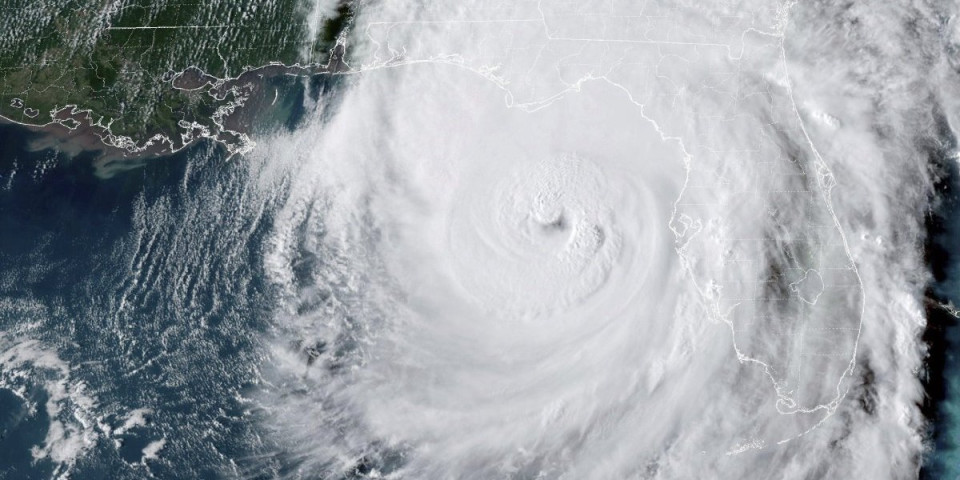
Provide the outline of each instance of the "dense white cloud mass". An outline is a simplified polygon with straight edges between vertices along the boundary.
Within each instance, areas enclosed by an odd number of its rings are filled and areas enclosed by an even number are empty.
[[[406,478],[896,478],[914,475],[921,450],[920,385],[922,306],[921,216],[934,176],[917,141],[929,137],[939,93],[931,80],[947,74],[939,63],[939,25],[933,7],[857,7],[841,11],[832,5],[731,2],[470,2],[386,2],[363,9],[355,27],[346,89],[336,105],[321,106],[316,123],[263,147],[269,186],[279,177],[291,195],[277,222],[267,266],[289,305],[278,317],[280,343],[270,373],[274,426],[300,458],[305,472],[360,473]]]

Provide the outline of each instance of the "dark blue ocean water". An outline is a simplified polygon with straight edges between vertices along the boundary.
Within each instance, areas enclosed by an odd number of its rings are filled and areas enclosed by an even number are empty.
[[[925,377],[928,397],[925,407],[927,416],[935,420],[930,427],[931,447],[921,477],[932,479],[960,479],[960,320],[943,308],[927,308],[927,330],[924,336],[929,348]],[[933,281],[927,293],[933,301],[960,306],[960,166],[956,161],[956,141],[951,130],[947,126],[940,134],[944,147],[935,153],[935,161],[943,165],[944,175],[938,185],[936,201],[927,221],[928,234],[927,257]]]
[[[107,180],[94,177],[90,155],[71,159],[52,150],[29,152],[31,138],[20,128],[0,125],[0,329],[9,345],[32,341],[70,366],[69,376],[61,378],[70,391],[95,400],[87,428],[71,416],[77,401],[61,401],[63,423],[94,436],[91,447],[76,459],[70,478],[218,478],[255,473],[271,463],[257,457],[272,452],[257,430],[256,405],[245,399],[255,387],[260,353],[258,342],[267,330],[272,306],[260,271],[262,243],[270,228],[270,205],[246,203],[247,170],[243,161],[226,162],[223,150],[207,142]],[[6,388],[0,391],[0,479],[44,479],[67,469],[48,458],[35,462],[30,448],[40,447],[52,424],[45,405],[55,378],[46,370],[23,366],[17,371],[9,366],[1,374],[27,376],[15,381],[26,388],[27,403]],[[146,422],[117,435],[116,430],[134,409],[149,409]],[[156,460],[141,461],[144,445],[162,438],[166,441]]]
[[[224,149],[208,141],[106,179],[95,176],[95,152],[71,158],[53,149],[34,151],[36,137],[17,126],[0,125],[0,479],[43,479],[68,473],[71,479],[214,478],[272,478],[297,467],[263,429],[263,409],[256,402],[275,303],[261,261],[275,211],[284,198],[282,181],[276,188],[253,187],[251,163],[244,158],[228,159]],[[260,94],[278,101],[260,104],[246,118],[247,127],[263,133],[278,129],[295,130],[316,106],[329,100],[340,79],[328,76],[300,77],[264,78]],[[46,438],[63,426],[67,434],[54,436],[56,449],[43,453]],[[145,458],[144,448],[157,440],[164,442],[155,458]],[[18,359],[2,355],[20,351]]]
[[[30,346],[29,351],[47,352],[70,369],[66,375],[30,364],[0,363],[0,411],[0,479],[43,479],[67,472],[75,479],[208,478],[271,478],[297,468],[264,428],[262,406],[257,403],[260,375],[276,305],[263,268],[263,257],[275,212],[284,197],[282,190],[266,196],[251,187],[255,174],[244,158],[227,159],[223,148],[205,142],[105,180],[94,175],[94,153],[72,158],[53,150],[31,151],[34,138],[20,127],[0,125],[0,357],[10,346]],[[932,431],[935,449],[926,459],[928,478],[960,478],[960,357],[960,326],[956,322],[943,324],[942,396],[935,407],[938,423]],[[303,104],[316,101],[327,86],[318,84],[286,91],[270,122],[293,130],[304,118]],[[56,461],[35,455],[57,422],[75,430],[69,437],[84,445],[78,454]],[[50,416],[47,406],[61,385],[69,394],[59,401],[57,419]],[[158,440],[166,441],[155,459],[144,459],[144,447]],[[940,280],[946,296],[958,277],[955,267]],[[144,412],[145,422],[120,431],[136,411]],[[948,230],[940,241],[949,244],[958,233]]]

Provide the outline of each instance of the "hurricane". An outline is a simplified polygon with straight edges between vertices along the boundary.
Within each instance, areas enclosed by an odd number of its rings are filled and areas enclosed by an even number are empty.
[[[263,155],[291,170],[290,193],[272,242],[269,273],[287,295],[269,404],[282,406],[273,419],[280,435],[291,436],[306,469],[334,475],[357,471],[392,478],[718,478],[900,477],[922,451],[919,381],[911,378],[924,354],[915,341],[923,325],[921,250],[913,235],[937,173],[901,150],[864,120],[868,99],[880,94],[867,88],[840,100],[829,83],[852,73],[838,65],[824,78],[824,63],[805,51],[814,35],[831,35],[787,18],[821,13],[797,4],[791,12],[754,5],[749,16],[724,17],[723,10],[689,5],[662,10],[663,18],[687,18],[683,28],[658,31],[655,19],[644,34],[630,28],[653,4],[580,6],[525,2],[493,8],[437,3],[419,8],[383,6],[364,13],[355,66],[361,73],[344,80],[343,94],[303,131],[271,139]],[[893,122],[918,113],[918,108],[898,105],[883,108]],[[893,12],[872,13],[871,21],[890,21]]]
[[[0,131],[0,367],[0,418],[0,462],[30,478],[466,479],[676,479],[949,478],[958,474],[955,381],[957,200],[958,31],[956,5],[932,0],[881,2],[391,0],[299,3],[289,11],[308,16],[304,33],[284,24],[285,54],[305,59],[238,69],[240,30],[205,18],[186,26],[122,24],[104,12],[103,42],[146,35],[159,43],[179,35],[223,35],[216,49],[225,73],[192,64],[164,75],[176,95],[167,110],[141,112],[144,119],[181,130],[182,138],[104,136],[99,139],[132,156],[67,147],[113,130],[107,117],[68,135],[28,136],[10,125]],[[259,14],[255,5],[236,14],[244,22]],[[82,120],[76,107],[58,125]]]

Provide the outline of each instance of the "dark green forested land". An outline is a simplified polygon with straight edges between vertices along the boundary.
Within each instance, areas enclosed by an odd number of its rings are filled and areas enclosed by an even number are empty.
[[[192,65],[217,78],[234,77],[251,68],[279,62],[287,65],[325,64],[338,35],[349,25],[353,6],[346,1],[320,19],[308,1],[304,0],[0,0],[0,116],[20,122],[39,125],[51,122],[50,112],[71,104],[92,112],[92,120],[109,126],[112,134],[132,137],[136,142],[158,132],[170,136],[179,135],[178,120],[209,124],[212,113],[227,99],[214,99],[206,88],[189,91],[174,89],[170,81],[174,74]],[[308,24],[312,20],[321,27],[311,36]]]

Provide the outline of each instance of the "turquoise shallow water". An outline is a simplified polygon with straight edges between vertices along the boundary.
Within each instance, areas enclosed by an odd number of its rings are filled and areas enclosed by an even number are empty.
[[[960,321],[944,309],[930,306],[927,312],[927,330],[924,335],[929,351],[924,379],[927,391],[927,399],[924,410],[931,422],[928,426],[931,447],[924,461],[921,477],[932,479],[960,479]],[[952,131],[944,128],[941,137],[944,146],[933,154],[932,160],[942,165],[945,174],[938,186],[933,210],[929,213],[926,225],[928,231],[927,260],[932,280],[927,295],[936,301],[960,306],[960,233],[960,171],[953,155],[957,144],[952,139]]]
[[[943,331],[945,352],[943,354],[944,361],[942,371],[930,373],[941,378],[933,380],[941,382],[942,396],[935,406],[935,420],[930,426],[929,430],[932,437],[931,450],[927,456],[921,477],[932,479],[960,479],[960,354],[960,327],[953,318],[951,324]]]

